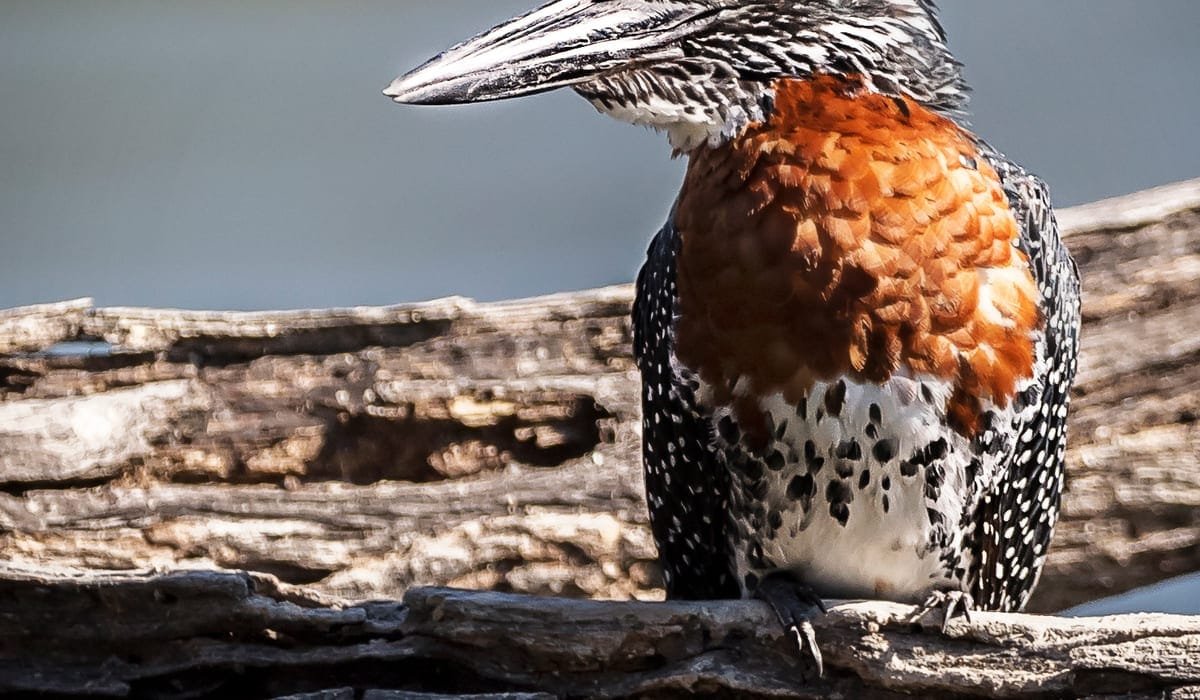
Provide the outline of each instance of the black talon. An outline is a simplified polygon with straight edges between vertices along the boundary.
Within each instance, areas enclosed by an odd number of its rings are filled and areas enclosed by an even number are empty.
[[[768,603],[784,628],[794,639],[801,658],[810,657],[814,663],[818,677],[823,677],[823,659],[816,641],[815,629],[810,621],[820,614],[825,614],[827,610],[821,598],[810,587],[799,582],[785,572],[775,572],[762,579],[754,592],[754,596]]]
[[[943,634],[947,634],[949,625],[959,610],[967,622],[971,623],[971,612],[974,608],[974,601],[970,594],[964,591],[934,591],[929,596],[912,617],[912,621],[918,620],[930,611],[940,608],[943,612],[943,620],[941,630]]]

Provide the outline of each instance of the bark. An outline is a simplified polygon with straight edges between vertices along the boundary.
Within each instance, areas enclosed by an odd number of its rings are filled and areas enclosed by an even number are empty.
[[[95,308],[87,300],[0,312],[0,548],[9,564],[29,570],[219,568],[252,570],[346,599],[399,598],[413,585],[439,585],[613,599],[662,597],[642,500],[638,447],[637,375],[630,356],[630,286],[494,304],[455,299],[383,308],[257,313]],[[1032,610],[1053,610],[1200,569],[1200,281],[1200,180],[1062,212],[1067,241],[1080,263],[1085,288],[1083,354],[1073,410],[1064,512]]]
[[[0,354],[37,350],[65,339],[77,337],[86,314],[92,307],[92,299],[79,299],[59,303],[47,304],[8,310],[0,310]]]
[[[308,697],[404,697],[415,690],[448,694],[493,693],[487,697],[654,697],[696,693],[756,697],[943,697],[1119,696],[1123,698],[1195,698],[1200,691],[1200,619],[1156,614],[1080,619],[982,613],[953,621],[943,635],[940,614],[882,602],[838,602],[814,622],[826,664],[823,678],[798,656],[765,604],[754,600],[701,603],[602,602],[432,588],[412,589],[402,602],[346,604],[297,591],[266,577],[235,573],[186,572],[154,576],[92,574],[85,576],[39,575],[0,570],[0,638],[0,690],[92,695],[264,697],[304,694]]]

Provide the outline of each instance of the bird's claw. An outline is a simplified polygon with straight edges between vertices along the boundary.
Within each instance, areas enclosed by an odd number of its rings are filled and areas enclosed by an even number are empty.
[[[800,583],[785,573],[778,572],[764,577],[754,592],[755,597],[765,601],[769,604],[782,625],[794,640],[801,658],[808,657],[813,660],[818,678],[823,676],[823,659],[817,643],[815,629],[811,620],[819,614],[825,614],[827,610],[821,598],[809,587]]]
[[[974,608],[974,601],[970,594],[964,591],[934,591],[917,610],[912,617],[911,621],[917,621],[930,611],[940,608],[943,612],[942,633],[947,634],[950,623],[960,610],[967,623],[971,623],[971,612]]]

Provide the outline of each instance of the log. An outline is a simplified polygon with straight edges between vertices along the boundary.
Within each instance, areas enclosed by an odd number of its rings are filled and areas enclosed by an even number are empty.
[[[20,308],[11,310],[0,310],[0,354],[8,354],[26,351],[36,351],[63,341],[79,337],[84,317],[94,304],[89,297],[75,300]]]
[[[223,568],[255,571],[345,599],[399,598],[412,586],[441,585],[594,598],[653,599],[663,596],[641,493],[637,376],[630,356],[629,285],[484,305],[460,298],[379,308],[243,313],[95,307],[84,301],[0,312],[0,548],[9,564],[34,570]],[[1200,180],[1062,212],[1067,241],[1080,262],[1085,288],[1083,355],[1073,411],[1064,512],[1032,610],[1051,611],[1200,569],[1200,361]],[[83,349],[54,347],[74,340],[92,344]]]
[[[879,602],[839,602],[814,622],[826,665],[823,678],[801,661],[764,602],[755,601],[696,603],[601,602],[437,588],[412,588],[403,600],[352,604],[311,595],[261,575],[212,571],[146,575],[123,574],[49,575],[0,568],[0,690],[104,696],[322,697],[431,697],[484,693],[486,697],[655,697],[700,694],[745,697],[982,697],[1005,698],[1058,697],[1200,698],[1200,617],[1141,615],[1073,619],[975,612],[970,622],[956,618],[942,634],[940,611],[918,616],[914,607]]]

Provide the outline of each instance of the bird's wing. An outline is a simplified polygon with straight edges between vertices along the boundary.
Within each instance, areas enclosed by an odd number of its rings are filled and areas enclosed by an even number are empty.
[[[675,256],[678,243],[672,217],[650,245],[647,260],[639,273],[633,313],[634,351],[642,375],[643,437],[643,461],[651,522],[664,571],[669,599],[714,599],[739,597],[740,590],[735,579],[727,529],[729,478],[713,445],[711,418],[697,405],[695,393],[700,383],[675,361],[673,350],[676,306]]]
[[[1017,435],[1008,458],[993,487],[983,493],[975,514],[971,546],[976,568],[971,585],[974,602],[985,609],[1012,610],[1023,608],[1039,576],[1058,514],[1064,479],[1065,430],[1069,393],[1077,368],[1080,315],[1080,288],[1077,268],[1062,242],[1046,186],[1042,181],[993,151],[987,155],[1001,179],[1021,232],[1019,244],[1027,256],[1040,291],[1044,325],[1039,342],[1038,378],[1017,400],[1026,406],[1014,428]]]

